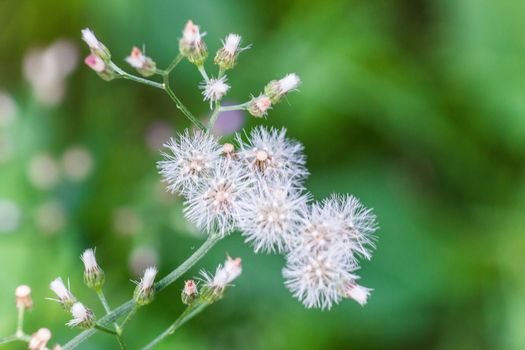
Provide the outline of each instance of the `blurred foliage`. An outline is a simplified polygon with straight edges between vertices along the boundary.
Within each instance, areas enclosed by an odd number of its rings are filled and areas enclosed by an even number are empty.
[[[182,221],[180,200],[163,194],[156,171],[157,151],[148,146],[147,135],[158,122],[176,131],[187,125],[179,111],[158,91],[124,81],[105,83],[83,66],[66,79],[65,95],[60,104],[48,106],[37,101],[22,73],[24,57],[30,48],[47,46],[60,37],[72,40],[83,55],[88,51],[79,40],[80,29],[90,26],[113,53],[115,61],[122,64],[132,45],[147,45],[147,53],[164,67],[177,52],[177,39],[188,17],[203,27],[211,53],[219,47],[221,38],[231,31],[241,33],[254,47],[241,55],[238,67],[229,75],[231,101],[242,102],[260,91],[266,82],[293,70],[304,79],[300,92],[272,110],[267,120],[248,120],[247,127],[260,123],[288,127],[290,135],[305,143],[311,174],[308,187],[319,200],[332,192],[351,192],[375,209],[381,226],[376,256],[360,270],[362,284],[376,289],[365,309],[348,300],[329,312],[306,310],[285,290],[280,272],[283,262],[280,256],[254,255],[236,233],[221,242],[198,266],[211,269],[229,253],[243,258],[244,272],[226,298],[193,320],[158,348],[167,349],[525,349],[525,274],[524,198],[525,190],[525,29],[523,1],[427,0],[370,1],[260,0],[152,1],[4,0],[0,2],[0,90],[12,96],[17,104],[16,121],[0,128],[1,147],[13,146],[12,158],[0,164],[0,199],[17,204],[22,218],[16,231],[0,235],[0,335],[11,333],[15,324],[14,288],[23,282],[32,286],[36,307],[27,317],[28,330],[44,325],[52,329],[58,342],[64,342],[78,332],[64,327],[67,317],[49,298],[48,283],[57,276],[69,277],[74,292],[100,315],[104,312],[91,292],[82,286],[79,254],[87,247],[97,246],[97,255],[108,276],[107,293],[113,306],[127,299],[133,288],[132,261],[157,259],[163,274],[183,260],[202,240]],[[81,182],[62,177],[51,189],[37,189],[30,180],[30,161],[43,152],[59,159],[70,146],[82,146],[90,152],[94,170]],[[134,318],[126,335],[130,344],[143,345],[173,321],[182,308],[179,299],[180,280]],[[198,71],[185,62],[174,71],[174,88],[194,113],[205,117],[208,106],[200,99]],[[37,220],[39,207],[52,199],[64,207],[63,223],[54,234],[45,234]],[[98,334],[80,348],[85,349],[115,348],[113,338]]]

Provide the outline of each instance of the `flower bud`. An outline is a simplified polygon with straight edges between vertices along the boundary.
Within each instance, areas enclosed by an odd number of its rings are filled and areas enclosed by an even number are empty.
[[[364,306],[367,302],[368,296],[369,298],[371,291],[374,289],[367,288],[359,285],[355,283],[352,282],[347,284],[345,289],[344,292],[344,297],[353,299],[357,302],[362,306]]]
[[[192,63],[199,66],[203,64],[206,59],[208,54],[206,45],[202,38],[203,34],[201,35],[199,27],[189,20],[186,25],[183,31],[183,35],[179,42],[179,49],[181,54],[183,55]]]
[[[29,286],[25,285],[21,285],[16,288],[15,292],[16,300],[16,307],[20,309],[20,308],[24,308],[28,309],[32,307],[33,303],[31,296],[31,289]]]
[[[73,327],[78,327],[84,329],[88,329],[92,328],[95,324],[95,317],[92,311],[84,306],[81,302],[76,302],[71,307],[70,311],[73,317],[67,324],[68,326]]]
[[[139,48],[133,46],[130,56],[127,57],[126,60],[132,67],[136,68],[138,72],[142,75],[146,77],[153,75],[156,71],[156,63],[149,57],[145,56]]]
[[[146,305],[150,303],[154,300],[155,292],[154,280],[158,271],[155,267],[148,267],[145,271],[143,276],[141,280],[138,284],[134,292],[134,298],[135,302],[139,305]]]
[[[234,280],[242,273],[241,259],[239,258],[232,259],[232,258],[228,256],[224,266],[219,265],[213,277],[203,271],[202,275],[205,282],[205,285],[202,291],[203,296],[211,301],[215,301],[221,298],[225,290],[230,284]]]
[[[51,338],[51,333],[49,329],[45,328],[40,328],[37,332],[32,335],[29,341],[29,345],[28,346],[29,350],[41,350],[46,349],[47,344]]]
[[[292,73],[287,75],[283,78],[279,80],[274,80],[267,84],[264,90],[264,94],[270,98],[271,102],[275,104],[281,100],[284,95],[291,91],[296,90],[300,83],[300,78],[294,73]]]
[[[241,36],[236,34],[229,34],[223,42],[223,47],[218,50],[214,59],[214,63],[218,65],[220,69],[224,71],[230,69],[234,67],[239,53],[240,52],[249,48],[250,47],[241,48],[240,45],[241,40]]]
[[[102,269],[98,265],[95,257],[95,253],[93,249],[88,249],[81,255],[81,259],[84,264],[84,281],[88,288],[97,289],[101,289],[105,281],[105,275]]]
[[[248,111],[252,116],[257,117],[262,117],[266,116],[269,109],[271,108],[272,102],[269,97],[268,97],[264,95],[260,95],[260,96],[252,98],[248,106]]]
[[[69,311],[72,306],[76,301],[76,298],[72,294],[69,289],[64,284],[60,277],[52,281],[50,285],[50,289],[57,295],[58,301],[62,304],[65,309]]]
[[[96,37],[93,32],[88,28],[81,30],[82,35],[82,39],[86,42],[90,49],[92,53],[101,59],[106,63],[107,63],[111,60],[111,56],[110,52]]]
[[[93,70],[104,80],[109,81],[117,77],[117,73],[98,56],[93,53],[89,55],[84,59],[85,64]]]
[[[187,280],[182,291],[181,296],[182,302],[186,305],[188,305],[192,303],[198,295],[198,289],[196,284],[194,280]]]

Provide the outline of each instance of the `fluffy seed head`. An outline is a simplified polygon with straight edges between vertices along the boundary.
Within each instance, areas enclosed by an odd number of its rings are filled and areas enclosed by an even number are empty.
[[[221,100],[230,88],[230,86],[226,82],[228,77],[224,76],[216,79],[212,78],[205,82],[200,86],[203,91],[202,92],[205,101],[210,101],[210,109],[214,103]]]
[[[164,181],[168,184],[167,189],[171,192],[176,192],[180,194],[187,195],[196,187],[200,185],[210,174],[215,167],[221,153],[221,148],[213,136],[207,133],[200,131],[191,133],[186,130],[183,134],[179,134],[176,139],[170,139],[164,146],[169,150],[162,154],[165,159],[157,164]]]
[[[195,224],[197,228],[210,234],[215,233],[224,236],[229,233],[234,229],[243,195],[249,188],[253,181],[240,166],[230,158],[222,158],[212,170],[209,178],[204,182],[195,188],[189,195],[185,203],[184,213],[187,220]]]
[[[33,304],[33,302],[31,296],[31,289],[29,286],[25,285],[21,285],[16,288],[15,292],[16,302],[16,307],[19,308],[31,308]]]
[[[351,283],[348,283],[344,291],[344,296],[348,298],[354,299],[357,302],[362,306],[366,304],[372,290],[374,289],[367,288],[359,285],[353,282],[349,282]]]
[[[46,349],[47,344],[51,338],[51,332],[49,329],[45,328],[41,328],[31,336],[28,346],[29,350],[42,350]]]
[[[239,135],[236,136],[240,146],[239,156],[250,173],[254,176],[260,176],[262,180],[288,179],[303,180],[308,174],[305,165],[306,161],[303,152],[303,146],[297,142],[286,138],[286,130],[269,129],[259,126],[252,130],[246,142],[245,143]]]
[[[272,252],[276,251],[280,253],[288,251],[290,245],[294,240],[298,230],[302,213],[306,209],[307,196],[303,195],[300,190],[294,188],[291,182],[274,181],[272,182],[261,182],[256,186],[245,194],[241,203],[239,214],[239,227],[242,233],[246,238],[246,242],[250,243],[254,248],[255,252]]]
[[[93,327],[95,323],[95,318],[93,312],[89,309],[85,307],[82,303],[77,302],[72,305],[70,311],[73,318],[67,323],[68,326],[73,327],[79,327],[83,329],[88,329]]]

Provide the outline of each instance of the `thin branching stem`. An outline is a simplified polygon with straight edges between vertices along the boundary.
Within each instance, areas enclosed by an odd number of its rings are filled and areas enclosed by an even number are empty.
[[[249,102],[247,102],[245,103],[236,105],[226,106],[221,106],[220,109],[221,112],[226,111],[247,110],[246,109],[248,108],[249,104]]]
[[[16,337],[22,337],[24,334],[23,328],[24,320],[25,307],[23,306],[19,307],[18,308],[18,315],[17,324]]]
[[[207,84],[209,82],[209,78],[207,73],[203,65],[198,65],[197,68],[201,75]]]
[[[208,253],[213,246],[220,240],[220,236],[212,233],[205,242],[185,261],[157,283],[155,286],[157,292],[159,292],[174,282],[204,256]],[[98,325],[108,325],[131,312],[131,311],[136,305],[133,298],[115,309],[109,314],[98,320]],[[70,350],[75,348],[80,344],[96,333],[98,329],[92,328],[81,333],[75,337],[63,346],[61,350]]]
[[[194,306],[190,305],[179,317],[176,321],[163,332],[149,343],[141,349],[144,350],[148,350],[152,348],[159,343],[172,334],[182,325],[190,320],[195,316],[206,308],[206,307],[211,304],[204,302]]]
[[[110,62],[110,67],[122,78],[134,81],[143,84],[157,88],[161,89],[165,89],[162,83],[160,83],[133,75],[126,72],[112,62]]]
[[[221,106],[220,101],[217,101],[214,109],[210,117],[208,124],[208,131],[209,133],[212,132],[219,115],[221,110]]]
[[[170,75],[166,74],[163,77],[163,88],[171,99],[174,101],[178,109],[196,126],[202,130],[206,130],[206,127],[189,111],[185,105],[183,105],[179,98],[175,95],[174,91],[171,88],[169,84],[169,76]]]
[[[115,335],[120,346],[121,350],[125,350],[128,348],[127,347],[122,337],[122,330],[120,326],[115,321],[114,325],[116,333]],[[106,314],[110,314],[111,313],[111,309],[108,303],[102,288],[100,288],[96,290],[98,296],[106,312]]]

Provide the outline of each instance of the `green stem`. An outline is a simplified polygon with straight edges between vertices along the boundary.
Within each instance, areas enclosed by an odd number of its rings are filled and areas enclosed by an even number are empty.
[[[15,334],[17,337],[21,337],[24,335],[23,328],[24,319],[25,307],[22,306],[18,308],[18,309],[17,329]]]
[[[136,76],[128,73],[122,70],[122,69],[112,62],[110,62],[110,67],[122,78],[134,81],[143,84],[157,88],[161,89],[165,89],[164,88],[163,84],[153,81]]]
[[[169,77],[167,74],[163,76],[164,84],[163,83],[163,88],[171,99],[174,101],[178,109],[182,111],[182,112],[194,125],[198,127],[202,130],[206,130],[205,126],[186,108],[175,94],[171,88],[169,84]]]
[[[137,305],[135,305],[131,311],[128,314],[122,323],[121,322],[120,328],[123,329],[127,323],[135,314],[138,310],[139,306]]]
[[[215,103],[217,104],[216,105],[215,108],[212,113],[209,120],[208,127],[208,133],[212,132],[215,124],[217,120],[221,110],[221,105],[219,101]]]
[[[207,84],[209,82],[209,78],[203,65],[198,65],[197,68],[199,71],[201,75],[204,79]]]
[[[105,310],[107,315],[111,313],[111,309],[109,305],[102,289],[103,288],[100,288],[96,290],[98,296]],[[116,322],[115,321],[114,325],[116,333],[116,337],[121,349],[125,350],[127,347],[122,337],[122,330]]]
[[[0,338],[0,345],[9,343],[20,339],[16,336],[18,335],[11,335],[9,336],[8,336]]]
[[[184,57],[182,54],[178,54],[169,65],[165,70],[165,74],[169,74],[184,58]]]
[[[220,109],[221,112],[226,111],[244,110],[247,109],[250,103],[251,102],[247,102],[245,103],[236,105],[226,106],[221,106]]]
[[[180,327],[202,311],[210,304],[206,303],[202,303],[194,307],[190,305],[179,317],[176,321],[163,332],[149,343],[141,349],[146,350],[150,349],[172,334]]]
[[[94,325],[94,328],[103,332],[113,335],[118,336],[117,332],[110,329],[97,323],[97,324]]]
[[[157,293],[162,290],[174,282],[183,274],[202,258],[220,239],[219,235],[213,234],[208,237],[208,238],[190,257],[155,285]],[[102,325],[107,325],[117,320],[121,317],[128,314],[136,305],[133,298],[115,309],[109,314],[98,320],[98,323]],[[94,328],[85,331],[76,336],[62,347],[62,350],[69,350],[73,349],[93,335],[98,331]]]

